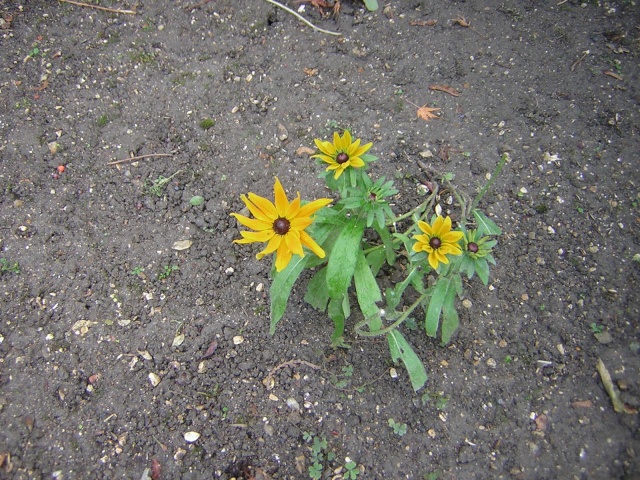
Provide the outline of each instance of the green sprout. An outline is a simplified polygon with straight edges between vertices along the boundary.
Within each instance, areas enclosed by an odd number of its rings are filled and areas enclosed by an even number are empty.
[[[210,118],[205,118],[207,119],[203,119],[199,124],[200,128],[204,129],[202,130],[207,130],[211,128],[215,125],[215,120],[214,120]]]
[[[399,436],[404,436],[407,432],[407,427],[406,423],[400,423],[396,422],[393,418],[389,418],[388,421],[389,426],[393,429],[394,433],[395,434]]]
[[[158,277],[157,275],[158,280],[163,280],[167,278],[175,271],[179,270],[179,267],[176,265],[165,265],[162,270],[158,273]]]
[[[590,328],[593,334],[599,334],[603,332],[604,328],[603,326],[598,324],[595,322],[594,322],[590,324]]]
[[[144,187],[149,194],[161,197],[166,186],[175,176],[182,172],[182,170],[179,170],[167,178],[161,175],[157,179],[150,181],[147,179],[145,182]]]
[[[11,263],[5,258],[0,258],[0,273],[8,272],[13,273],[19,274],[21,271],[20,267],[18,263],[18,262]]]

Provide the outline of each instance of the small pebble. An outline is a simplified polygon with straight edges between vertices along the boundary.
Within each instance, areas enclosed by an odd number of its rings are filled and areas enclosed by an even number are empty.
[[[491,368],[496,368],[497,364],[497,363],[494,358],[489,358],[486,362],[487,366],[488,366]]]

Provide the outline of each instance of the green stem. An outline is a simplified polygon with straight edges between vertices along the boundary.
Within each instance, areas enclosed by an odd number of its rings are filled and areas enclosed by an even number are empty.
[[[388,326],[380,330],[374,332],[361,330],[363,329],[361,328],[369,322],[366,319],[358,323],[355,327],[356,333],[362,336],[369,337],[380,336],[388,333],[393,330],[406,320],[409,316],[430,294],[424,293],[394,322]]]
[[[470,209],[471,212],[477,207],[480,201],[487,192],[492,185],[506,163],[509,157],[508,153],[503,153],[500,160],[497,165],[492,174],[490,178],[478,194],[472,203]]]
[[[374,332],[361,330],[363,326],[370,322],[366,319],[356,324],[355,329],[357,334],[368,337],[379,336],[387,333],[395,328],[407,319],[413,310],[426,298],[427,294],[425,293],[406,311],[393,323],[383,329]],[[399,286],[396,296],[401,297],[415,275],[419,271],[419,266],[414,266],[405,279]]]

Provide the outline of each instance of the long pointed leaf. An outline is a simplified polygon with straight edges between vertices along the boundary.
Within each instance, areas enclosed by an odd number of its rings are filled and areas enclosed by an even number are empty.
[[[337,298],[341,298],[347,291],[352,279],[363,233],[364,233],[365,223],[361,220],[357,218],[352,218],[339,235],[333,247],[328,261],[326,281],[329,295],[332,299]]]
[[[426,313],[425,322],[425,329],[428,336],[432,337],[436,337],[440,319],[441,312],[444,304],[448,296],[451,295],[451,291],[455,296],[455,286],[452,277],[440,277],[437,281],[432,295],[429,302],[429,306]]]
[[[417,391],[424,386],[428,378],[425,368],[422,362],[415,352],[398,330],[394,329],[387,336],[391,355],[394,362],[401,359],[404,364],[409,376],[414,391]]]
[[[329,298],[326,287],[326,267],[324,267],[315,274],[309,282],[307,288],[307,292],[304,297],[305,301],[318,310],[322,312],[326,311]]]
[[[370,317],[378,314],[379,309],[376,303],[382,301],[382,296],[375,278],[370,269],[363,252],[359,249],[354,274],[354,281],[356,289],[358,303],[362,312],[365,317]]]
[[[275,274],[270,289],[270,301],[271,305],[270,314],[270,334],[274,334],[277,324],[281,319],[284,314],[292,288],[307,263],[312,256],[306,254],[304,257],[294,256],[287,267],[282,271]]]
[[[448,344],[453,334],[455,333],[459,326],[459,317],[452,300],[451,302],[446,302],[443,308],[442,317],[442,346]]]
[[[490,219],[481,211],[476,209],[472,211],[478,225],[478,231],[480,235],[501,235],[502,233],[501,229],[497,226],[494,221]]]

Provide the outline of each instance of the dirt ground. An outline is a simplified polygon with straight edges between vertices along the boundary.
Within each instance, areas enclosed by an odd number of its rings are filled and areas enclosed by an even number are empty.
[[[307,4],[301,14],[320,27],[343,35],[316,32],[289,13],[262,0],[87,2],[121,12],[43,0],[0,0],[0,51],[0,479],[305,479],[316,461],[317,478],[402,479],[640,479],[640,294],[640,8],[637,1],[419,0],[381,1],[378,11],[368,12],[361,1],[343,0],[339,14]],[[273,337],[269,336],[269,259],[255,260],[256,246],[232,244],[239,230],[230,213],[242,210],[240,195],[249,191],[269,197],[276,174],[288,192],[310,199],[328,195],[317,176],[322,168],[300,150],[344,127],[373,146],[370,152],[380,158],[371,171],[395,180],[394,212],[403,213],[420,202],[425,180],[452,171],[457,185],[474,195],[505,151],[512,157],[480,207],[503,229],[489,286],[468,282],[459,332],[446,348],[420,330],[405,332],[430,373],[425,388],[415,394],[402,367],[394,379],[386,341],[362,340],[347,324],[348,349],[331,349],[332,322],[303,302],[304,281],[294,290],[288,310]],[[602,359],[626,408],[617,413],[595,366]],[[440,108],[439,118],[428,122],[416,116],[416,104]],[[174,250],[175,241],[191,240],[188,249]],[[263,382],[271,373],[274,385],[269,391]],[[431,87],[453,87],[457,96]],[[203,196],[204,204],[191,205],[193,196]],[[283,2],[297,11],[300,2]]]

